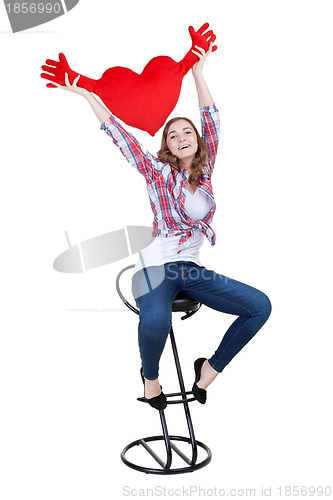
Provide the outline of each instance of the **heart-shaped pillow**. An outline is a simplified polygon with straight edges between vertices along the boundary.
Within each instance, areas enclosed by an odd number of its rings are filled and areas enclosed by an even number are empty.
[[[190,50],[180,62],[176,62],[168,56],[158,56],[148,62],[140,75],[127,68],[121,67],[114,67],[106,70],[99,80],[94,80],[81,75],[77,85],[99,96],[110,111],[127,124],[146,131],[153,136],[161,128],[176,105],[179,97],[183,78],[198,59],[191,49],[196,45],[207,51],[211,42],[215,41],[216,37],[211,30],[207,31],[209,24],[205,23],[196,33],[192,27],[188,27],[192,40],[192,46]],[[46,79],[65,86],[65,73],[68,73],[70,84],[79,74],[71,70],[64,54],[59,54],[59,61],[47,60],[42,69],[48,72],[40,75]],[[55,87],[50,82],[46,87]],[[214,46],[212,50],[214,51],[218,48]]]
[[[184,67],[167,56],[159,56],[150,60],[140,75],[129,69],[122,67],[109,68],[102,76],[100,80],[94,81],[88,90],[98,95],[109,109],[118,117],[127,124],[146,131],[153,136],[162,126],[174,108],[179,98],[183,78],[185,74]]]

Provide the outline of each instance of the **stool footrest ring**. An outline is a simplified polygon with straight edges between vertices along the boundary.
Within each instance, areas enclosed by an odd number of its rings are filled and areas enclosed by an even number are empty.
[[[199,441],[196,441],[196,445],[204,450],[207,455],[205,459],[198,463],[194,463],[171,441],[182,441],[191,444],[191,441],[188,437],[169,435],[171,448],[188,464],[186,467],[170,468],[164,462],[147,443],[155,441],[164,441],[164,435],[159,436],[152,436],[134,441],[125,447],[121,454],[122,461],[128,466],[141,472],[156,474],[178,474],[193,471],[205,467],[211,460],[212,455],[210,450],[207,445]],[[141,446],[154,458],[161,468],[157,468],[147,467],[135,464],[127,459],[126,456],[127,451],[136,446]]]
[[[196,398],[194,397],[189,398],[185,396],[191,395],[193,394],[192,391],[187,391],[185,392],[178,392],[174,393],[166,394],[166,397],[169,398],[180,396],[183,398],[181,399],[167,401],[167,404],[180,404],[188,402],[196,401]]]
[[[187,402],[191,402],[196,400],[196,398],[194,397],[188,398],[185,396],[189,395],[193,395],[192,391],[188,391],[184,392],[177,392],[173,393],[165,394],[166,398],[170,398],[180,396],[183,398],[181,399],[167,401],[167,404],[183,404]],[[141,402],[147,403],[149,402],[147,398],[143,397],[138,397],[137,400]]]

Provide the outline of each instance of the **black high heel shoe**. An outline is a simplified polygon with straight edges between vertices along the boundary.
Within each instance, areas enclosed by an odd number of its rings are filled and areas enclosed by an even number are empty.
[[[158,410],[163,410],[167,407],[167,402],[165,394],[161,391],[159,395],[149,399],[144,396],[144,398],[149,404],[149,405]],[[140,373],[141,377],[144,385],[145,385],[145,380],[142,367],[141,366]]]
[[[197,383],[200,379],[201,373],[201,369],[203,364],[206,360],[206,358],[198,358],[194,363],[195,377],[195,381],[192,388],[192,393],[196,400],[202,404],[206,404],[207,395],[207,391],[197,386]]]

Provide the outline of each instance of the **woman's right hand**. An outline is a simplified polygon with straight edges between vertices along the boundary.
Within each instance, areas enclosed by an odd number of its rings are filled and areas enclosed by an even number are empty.
[[[90,94],[86,89],[77,86],[78,81],[80,77],[80,75],[77,76],[74,80],[72,84],[69,81],[68,73],[65,73],[65,86],[59,84],[54,82],[53,83],[56,87],[61,89],[70,91],[79,95],[81,95],[85,97]]]
[[[78,80],[79,82],[80,74],[75,78],[72,84],[70,83],[69,78],[67,73],[65,73],[65,85],[61,85],[53,81],[53,85],[61,89],[66,90],[85,97],[88,102],[101,123],[105,123],[110,116],[110,112],[96,99],[92,93],[85,89],[77,86]]]

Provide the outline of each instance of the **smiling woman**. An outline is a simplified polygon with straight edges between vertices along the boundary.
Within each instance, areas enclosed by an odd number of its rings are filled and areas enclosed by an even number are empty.
[[[199,184],[200,177],[207,173],[207,163],[209,152],[205,143],[192,121],[187,118],[181,117],[177,117],[168,121],[162,134],[161,147],[157,154],[158,158],[174,167],[177,171],[181,171],[181,168],[185,168],[189,173],[189,184],[188,189],[190,192],[195,191],[195,187]],[[191,184],[194,187],[191,189]]]
[[[206,236],[211,245],[215,244],[215,234],[210,225],[216,209],[212,185],[212,179],[219,141],[219,113],[205,81],[202,72],[206,58],[212,51],[212,41],[207,52],[196,45],[192,52],[199,58],[192,70],[197,91],[200,110],[202,137],[190,119],[177,117],[168,122],[163,133],[161,148],[157,157],[144,150],[139,142],[123,126],[91,93],[77,85],[80,75],[70,85],[67,73],[65,77],[66,86],[54,85],[84,96],[101,122],[101,127],[112,139],[127,160],[145,179],[150,202],[154,217],[153,226],[153,242],[140,252],[140,257],[134,269],[132,280],[132,292],[140,312],[138,335],[142,366],[140,373],[144,382],[145,400],[155,408],[161,410],[166,407],[167,401],[161,389],[158,377],[160,359],[170,330],[173,300],[181,290],[186,296],[218,311],[238,316],[224,335],[214,354],[209,358],[198,358],[194,364],[195,377],[192,391],[195,398],[204,405],[206,399],[206,389],[233,358],[251,339],[268,319],[271,309],[269,298],[259,290],[206,269],[199,260],[199,251]],[[211,31],[206,36],[211,40],[215,39]]]

